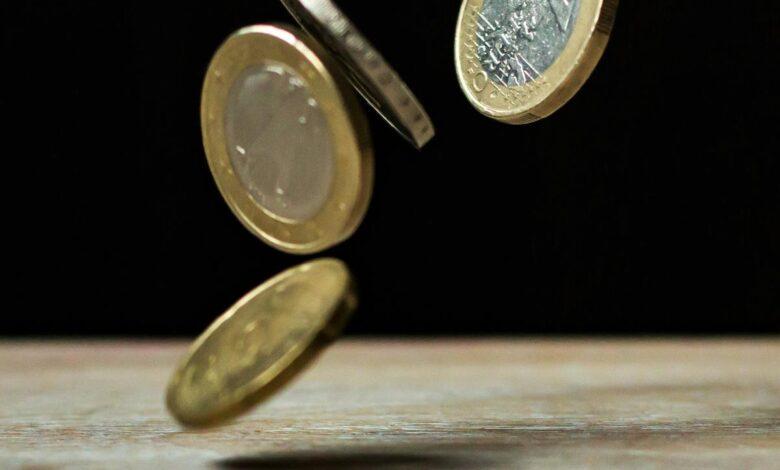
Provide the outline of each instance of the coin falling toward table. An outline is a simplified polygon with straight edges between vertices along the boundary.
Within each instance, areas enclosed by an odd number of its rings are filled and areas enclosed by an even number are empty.
[[[463,0],[455,41],[456,70],[461,88],[474,107],[483,114],[500,121],[515,124],[529,123],[550,115],[566,103],[579,89],[588,78],[601,56],[608,40],[618,0]]]

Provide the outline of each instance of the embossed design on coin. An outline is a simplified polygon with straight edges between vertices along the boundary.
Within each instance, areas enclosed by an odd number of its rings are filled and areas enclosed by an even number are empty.
[[[231,162],[242,184],[256,202],[274,215],[295,221],[309,220],[319,212],[327,200],[333,177],[333,164],[332,145],[325,116],[316,100],[309,91],[309,85],[298,73],[282,64],[271,63],[249,67],[242,72],[231,87],[225,112],[225,134]]]
[[[552,114],[570,99],[584,83],[598,62],[606,46],[614,19],[618,0],[463,0],[455,41],[456,70],[461,89],[474,107],[483,114],[500,121],[513,124],[529,123]]]
[[[350,273],[342,262],[331,258],[311,262],[289,270],[271,279],[242,298],[212,325],[194,344],[188,357],[180,364],[168,387],[167,404],[170,411],[181,422],[191,426],[208,425],[229,419],[267,398],[312,360],[316,353],[339,332],[344,322],[356,305]]]
[[[476,53],[482,66],[490,78],[505,86],[516,86],[523,85],[538,78],[540,74],[547,70],[557,58],[571,35],[571,27],[575,20],[579,5],[579,0],[486,0],[478,14],[476,35],[477,39]]]

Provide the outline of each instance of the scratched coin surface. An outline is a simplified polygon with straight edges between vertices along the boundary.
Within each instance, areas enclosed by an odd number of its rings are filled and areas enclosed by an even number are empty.
[[[350,273],[343,263],[334,259],[319,259],[296,267],[279,274],[247,294],[221,316],[198,338],[174,373],[167,390],[166,404],[171,414],[181,423],[188,426],[207,426],[222,423],[242,413],[271,396],[310,363],[322,349],[337,336],[357,302]]]
[[[339,65],[322,46],[301,31],[282,26],[256,25],[242,29],[230,36],[217,51],[208,69],[202,93],[201,120],[204,147],[211,172],[227,204],[243,225],[263,241],[282,251],[298,254],[309,254],[329,248],[350,236],[365,216],[373,186],[373,155],[367,123],[357,97]]]
[[[415,96],[395,71],[363,35],[331,0],[281,0],[283,4],[303,28],[328,48],[343,65],[355,87],[372,107],[395,129],[418,149],[423,146],[435,135],[434,127],[427,113]]]
[[[483,114],[506,123],[521,124],[536,121],[556,111],[573,96],[587,79],[600,58],[607,43],[617,7],[617,0],[463,0],[456,36],[455,49],[458,78],[462,89],[471,103]]]

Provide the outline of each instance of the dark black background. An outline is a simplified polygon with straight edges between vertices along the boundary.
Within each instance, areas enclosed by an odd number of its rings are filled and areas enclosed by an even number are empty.
[[[570,103],[545,121],[521,127],[502,125],[477,114],[462,95],[455,77],[452,49],[459,1],[398,0],[394,2],[343,1],[339,3],[413,88],[436,124],[439,135],[419,154],[370,112],[378,168],[374,198],[366,220],[352,238],[326,254],[343,258],[353,268],[361,288],[362,306],[349,331],[382,334],[780,332],[780,167],[777,154],[778,16],[774,2],[623,1],[610,45],[591,79]],[[258,0],[185,4],[39,0],[3,6],[3,164],[6,297],[0,334],[78,334],[163,335],[196,333],[242,294],[276,272],[306,259],[276,252],[243,229],[224,204],[210,176],[201,146],[198,111],[201,82],[211,54],[231,31],[254,22],[292,22],[278,2]]]

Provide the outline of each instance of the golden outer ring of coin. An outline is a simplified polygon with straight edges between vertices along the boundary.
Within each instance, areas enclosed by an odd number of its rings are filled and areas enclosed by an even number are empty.
[[[342,75],[328,53],[314,41],[286,26],[272,25],[256,25],[241,29],[228,38],[215,54],[208,69],[202,92],[201,117],[203,140],[209,166],[222,195],[232,211],[248,230],[273,247],[292,254],[309,254],[324,250],[346,239],[356,230],[367,210],[373,186],[374,161],[369,131],[365,116],[347,80]],[[328,198],[320,212],[308,221],[291,221],[272,213],[256,203],[234,172],[227,148],[224,123],[228,93],[236,78],[248,67],[269,63],[284,64],[306,80],[310,92],[317,101],[327,120],[334,154],[334,175]]]
[[[338,259],[324,258],[302,264],[284,271],[268,280],[245,295],[209,326],[207,330],[198,337],[178,365],[168,385],[166,392],[166,406],[173,416],[181,423],[189,427],[207,427],[219,425],[236,417],[270,398],[282,388],[287,385],[313,362],[321,352],[337,338],[350,316],[357,306],[357,296],[354,281],[346,265]],[[278,359],[276,362],[239,389],[231,391],[234,399],[228,404],[222,407],[216,407],[196,413],[189,411],[177,401],[178,389],[183,386],[181,380],[188,367],[193,364],[201,348],[214,336],[219,335],[221,326],[227,322],[243,307],[264,296],[282,282],[304,272],[328,265],[341,271],[345,278],[342,291],[334,294],[338,300],[331,311],[323,314],[321,323],[314,328],[308,339],[297,344]]]
[[[579,13],[572,33],[566,45],[554,63],[532,83],[515,87],[506,87],[491,80],[483,70],[478,60],[471,55],[469,44],[476,28],[475,15],[481,10],[484,0],[464,0],[460,12],[456,34],[455,49],[456,70],[461,88],[473,106],[484,115],[509,124],[526,124],[549,116],[573,97],[589,77],[605,50],[614,21],[618,0],[581,0]]]

